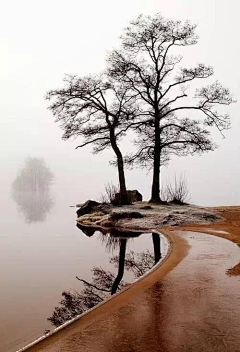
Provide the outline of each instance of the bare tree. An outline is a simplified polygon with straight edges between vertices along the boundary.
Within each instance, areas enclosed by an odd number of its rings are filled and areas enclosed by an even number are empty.
[[[140,16],[127,27],[121,38],[122,42],[121,50],[114,50],[108,57],[108,74],[118,82],[122,82],[137,100],[141,108],[137,119],[128,128],[134,128],[138,132],[139,138],[136,142],[138,148],[136,153],[131,155],[127,160],[131,163],[137,160],[143,167],[150,164],[153,169],[153,174],[151,202],[160,203],[160,166],[168,161],[171,154],[184,155],[191,153],[200,153],[214,149],[216,145],[210,140],[208,127],[214,126],[221,132],[230,127],[230,120],[228,115],[216,110],[215,106],[230,105],[233,101],[230,92],[218,82],[209,85],[196,91],[192,98],[196,98],[194,105],[190,99],[191,93],[187,94],[188,84],[198,79],[205,79],[213,76],[213,70],[211,66],[207,66],[201,63],[192,68],[178,67],[183,57],[177,54],[177,50],[196,44],[198,39],[195,33],[196,26],[186,22],[168,20],[158,14],[153,17],[146,17]],[[190,118],[180,114],[183,113],[191,113]],[[204,118],[199,121],[198,116]]]
[[[121,204],[128,204],[124,171],[124,163],[122,153],[119,147],[119,141],[125,134],[127,129],[126,127],[135,117],[134,97],[129,94],[128,88],[124,87],[120,84],[113,84],[102,76],[89,77],[91,76],[81,78],[74,76],[68,76],[64,79],[66,86],[62,89],[53,90],[48,93],[46,98],[53,101],[49,108],[56,118],[56,122],[60,122],[61,126],[64,131],[62,139],[66,140],[72,137],[83,137],[83,143],[76,148],[83,147],[90,144],[94,144],[93,153],[98,153],[107,148],[111,147],[115,153],[118,170],[121,200]]]

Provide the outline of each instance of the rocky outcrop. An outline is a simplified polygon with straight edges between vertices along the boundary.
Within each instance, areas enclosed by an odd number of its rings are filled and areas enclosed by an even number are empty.
[[[96,205],[97,206],[101,204],[95,201],[89,200],[88,199],[85,203],[80,206],[80,207],[77,211],[77,213],[78,217],[82,216],[86,214],[89,214],[90,213],[96,209]]]
[[[95,212],[100,212],[106,214],[107,214],[112,211],[111,210],[112,206],[110,204],[102,203],[97,202],[92,200],[87,200],[84,204],[80,205],[79,206],[78,204],[79,208],[77,211],[77,213],[78,217]]]
[[[186,224],[200,224],[204,225],[213,223],[217,221],[221,221],[225,220],[208,209],[192,205],[153,205],[149,206],[145,203],[139,203],[141,202],[130,205],[122,206],[114,206],[106,204],[101,204],[93,207],[91,213],[86,214],[78,218],[79,223],[85,226],[110,228],[142,230],[165,226],[170,227],[180,226]]]

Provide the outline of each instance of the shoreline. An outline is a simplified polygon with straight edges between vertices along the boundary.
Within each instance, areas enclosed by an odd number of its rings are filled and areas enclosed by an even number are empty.
[[[240,247],[240,206],[218,206],[216,207],[209,207],[205,209],[209,209],[222,217],[224,221],[215,222],[211,224],[207,225],[195,224],[187,224],[176,227],[176,230],[184,231],[188,231],[201,232],[223,238],[230,241],[234,243]],[[240,275],[240,258],[238,263],[233,267],[228,269],[227,274],[231,276],[236,276]]]
[[[79,208],[81,214],[77,219],[77,223],[82,226],[108,230],[113,229],[133,231],[148,231],[153,228],[157,229],[161,228],[176,227],[184,224],[199,224],[204,225],[211,224],[217,221],[221,222],[224,218],[219,214],[214,213],[210,208],[187,204],[180,205],[176,204],[159,205],[155,204],[150,204],[146,202],[137,202],[130,205],[122,206],[113,206],[109,204],[101,204],[94,206],[89,209],[85,210],[85,204],[92,201],[88,201]]]
[[[176,266],[180,263],[183,258],[187,255],[189,248],[187,241],[178,236],[174,231],[189,231],[205,233],[229,240],[240,246],[240,206],[235,207],[199,207],[200,209],[209,210],[222,218],[216,221],[198,224],[194,223],[187,224],[183,224],[176,226],[166,226],[147,229],[133,228],[129,226],[117,226],[117,229],[122,231],[143,232],[155,232],[163,234],[167,239],[169,243],[168,252],[165,257],[150,270],[137,280],[133,282],[127,287],[94,307],[57,328],[52,333],[43,336],[17,351],[17,352],[30,351],[34,352],[40,351],[45,347],[57,343],[58,338],[66,337],[73,333],[77,330],[78,332],[82,330],[108,311],[122,305],[135,295],[145,290],[161,279]],[[228,275],[240,275],[240,262],[233,268],[229,268]],[[111,228],[95,224],[96,230],[101,230],[109,232]],[[78,219],[78,223],[86,227],[92,227],[90,224],[82,223]],[[231,224],[231,217],[235,218],[235,223]],[[237,216],[231,216],[232,212],[236,212]]]
[[[123,304],[133,296],[137,294],[140,290],[142,291],[153,285],[157,281],[162,278],[177,265],[178,265],[183,258],[187,255],[189,247],[186,240],[171,232],[166,230],[152,229],[148,233],[155,232],[163,235],[167,238],[168,244],[168,252],[153,268],[138,279],[134,281],[127,287],[90,309],[57,328],[51,333],[44,335],[27,345],[16,351],[17,352],[32,351],[41,351],[41,348],[57,342],[57,339],[63,335],[67,335],[75,330],[81,330],[91,323],[99,316],[100,316],[110,309],[118,307]]]
[[[124,206],[120,208],[116,207],[113,214],[129,211],[137,211],[145,216],[139,219],[121,219],[116,222],[116,228],[122,231],[144,231],[149,232],[149,228],[154,227],[159,229],[162,231],[165,229],[169,231],[176,230],[201,232],[223,238],[233,242],[240,247],[240,206],[226,206],[204,207],[193,205],[173,205],[157,206],[151,205],[151,210],[142,210],[147,203],[145,202],[141,202],[128,206]],[[88,214],[77,219],[77,223],[85,227],[95,227],[100,230],[109,231],[115,227],[98,225],[102,218],[106,221],[106,214],[101,214],[97,213],[97,221],[94,213],[92,214]],[[240,262],[227,271],[228,275],[240,275]],[[109,220],[109,213],[108,215],[107,223]]]

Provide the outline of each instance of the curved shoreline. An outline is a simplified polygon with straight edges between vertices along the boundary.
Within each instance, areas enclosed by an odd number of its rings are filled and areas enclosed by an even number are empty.
[[[223,217],[223,221],[218,221],[211,224],[200,224],[188,223],[173,227],[167,227],[164,228],[157,226],[158,230],[154,230],[126,228],[125,231],[144,232],[159,232],[167,237],[169,244],[168,250],[169,252],[165,257],[148,272],[143,276],[126,288],[108,299],[65,324],[54,330],[51,334],[45,335],[17,351],[22,352],[27,350],[31,352],[56,350],[58,342],[58,338],[67,338],[71,333],[80,332],[93,323],[100,319],[103,314],[110,313],[115,307],[120,307],[134,296],[144,291],[156,282],[160,280],[176,266],[180,263],[183,258],[187,255],[189,248],[188,243],[172,231],[194,231],[212,235],[217,237],[221,237],[231,241],[240,246],[240,206],[236,207],[216,207],[208,208],[215,213]],[[99,229],[103,229],[108,232],[110,228],[105,228],[98,226]],[[239,270],[233,275],[240,275],[240,270]],[[235,267],[239,268],[240,263]],[[122,232],[125,229],[121,227]],[[86,227],[89,225],[82,224]]]
[[[160,268],[155,270],[130,288],[76,322],[71,324],[57,334],[37,344],[28,350],[34,352],[81,352],[101,352],[105,351],[118,352],[134,351],[139,352],[165,351],[176,352],[196,351],[197,352],[218,350],[222,352],[229,351],[235,352],[239,351],[240,338],[239,333],[240,303],[239,298],[239,279],[226,275],[225,271],[239,259],[239,248],[232,243],[216,236],[211,236],[204,233],[178,231],[164,234],[170,236],[172,251]],[[182,261],[177,254],[181,256],[184,249],[186,255]],[[176,265],[172,271],[169,266],[174,260]],[[165,266],[166,273],[162,272]]]
[[[153,268],[138,279],[130,284],[129,286],[90,309],[57,328],[52,332],[47,335],[43,335],[34,341],[20,349],[16,352],[31,351],[40,351],[41,348],[55,343],[55,340],[62,336],[63,334],[67,336],[68,334],[73,332],[73,330],[81,330],[94,321],[99,316],[100,316],[110,309],[117,307],[121,305],[141,290],[143,291],[165,276],[170,271],[186,256],[189,248],[187,241],[170,231],[161,229],[160,231],[154,229],[149,231],[164,235],[169,243],[167,253]]]

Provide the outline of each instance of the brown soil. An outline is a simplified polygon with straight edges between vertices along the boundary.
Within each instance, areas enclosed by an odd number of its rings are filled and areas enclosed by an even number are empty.
[[[212,207],[206,208],[224,218],[224,221],[219,221],[211,224],[205,225],[188,224],[186,225],[178,226],[177,229],[182,230],[186,230],[198,232],[202,232],[210,234],[224,238],[229,240],[235,243],[240,247],[240,206],[222,206],[218,207]],[[227,271],[228,275],[240,275],[240,261],[237,265]],[[228,233],[216,232],[214,231],[223,231]],[[173,229],[176,230],[176,228]]]

